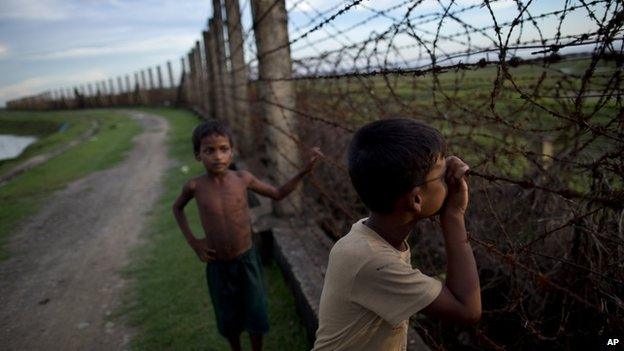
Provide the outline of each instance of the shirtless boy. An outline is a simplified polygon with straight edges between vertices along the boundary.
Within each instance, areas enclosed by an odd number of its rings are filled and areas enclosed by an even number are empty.
[[[464,216],[468,203],[468,186],[465,176],[468,166],[460,159],[454,156],[445,157],[445,143],[441,134],[432,127],[410,119],[385,119],[368,124],[356,132],[349,148],[348,167],[352,183],[360,198],[370,211],[370,216],[353,224],[351,231],[337,242],[331,250],[320,303],[319,324],[314,350],[405,350],[409,316],[421,311],[428,316],[458,323],[474,323],[480,318],[481,310],[480,284],[475,261],[464,224]],[[440,218],[447,257],[446,279],[444,283],[413,268],[410,261],[410,249],[406,240],[417,222],[436,215]],[[417,256],[425,256],[427,252],[418,252]]]
[[[207,173],[187,181],[173,206],[173,213],[184,236],[201,261],[207,262],[206,273],[209,289],[217,320],[218,330],[229,342],[232,350],[241,350],[240,335],[244,329],[249,333],[253,351],[262,349],[262,336],[269,330],[263,274],[258,254],[252,244],[249,208],[247,201],[247,189],[276,200],[281,200],[293,191],[304,176],[311,171],[315,163],[323,155],[318,148],[314,148],[312,156],[303,169],[281,187],[277,188],[261,181],[247,171],[235,171],[227,169],[233,159],[232,138],[230,132],[221,122],[212,120],[201,123],[194,131],[192,137],[195,158],[204,165]],[[184,212],[184,207],[194,197],[198,207],[205,238],[198,238],[192,233]]]

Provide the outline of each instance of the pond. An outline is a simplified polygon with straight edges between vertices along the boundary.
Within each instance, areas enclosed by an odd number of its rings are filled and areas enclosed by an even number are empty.
[[[32,136],[14,135],[10,135],[0,134],[0,161],[14,158],[20,155],[28,146],[36,141],[38,137]]]

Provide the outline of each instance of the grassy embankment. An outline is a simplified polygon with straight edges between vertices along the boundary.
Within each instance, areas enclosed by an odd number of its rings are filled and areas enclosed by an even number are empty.
[[[140,125],[116,112],[108,110],[87,110],[85,111],[38,112],[22,112],[0,111],[0,134],[38,135],[39,139],[25,150],[17,159],[0,162],[0,174],[7,174],[13,167],[31,157],[49,152],[73,140],[91,128],[96,120],[99,124],[99,130],[92,138],[68,150],[62,154],[18,176],[0,188],[0,260],[8,258],[10,254],[5,247],[9,235],[14,232],[17,224],[28,216],[34,214],[54,191],[63,188],[70,182],[93,172],[110,167],[123,159],[126,151],[132,148],[132,137],[140,131]],[[68,124],[63,132],[59,132],[59,127],[64,123]]]
[[[119,314],[127,316],[131,325],[138,327],[139,332],[132,344],[132,348],[138,350],[228,350],[227,342],[217,332],[216,323],[205,280],[205,268],[185,242],[171,213],[171,206],[185,181],[191,177],[203,173],[203,167],[193,159],[190,137],[198,119],[189,112],[171,109],[151,109],[146,111],[166,117],[171,127],[168,139],[169,157],[176,161],[165,176],[162,195],[154,208],[144,238],[146,243],[133,255],[134,260],[126,273],[135,280],[134,291]],[[310,349],[295,311],[292,295],[285,284],[278,267],[274,264],[264,269],[269,291],[269,310],[271,330],[265,340],[265,350],[299,350]],[[195,204],[193,200],[187,207],[186,212],[194,232],[200,237],[201,229]],[[250,349],[247,336],[243,335],[243,347]],[[184,165],[190,168],[186,173],[182,171]]]

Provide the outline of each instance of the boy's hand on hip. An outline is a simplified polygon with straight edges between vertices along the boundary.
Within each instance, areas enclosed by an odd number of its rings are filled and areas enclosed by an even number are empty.
[[[216,250],[209,248],[205,240],[197,239],[191,243],[191,246],[197,255],[199,259],[203,262],[213,262],[216,258]]]
[[[311,149],[312,155],[303,170],[305,173],[311,172],[314,166],[318,160],[325,157],[325,156],[322,152],[319,147],[314,147]]]
[[[463,216],[468,206],[468,185],[466,179],[466,173],[469,169],[469,166],[456,156],[450,156],[446,158],[446,170],[445,179],[448,189],[447,198],[441,216],[441,220],[448,216]]]

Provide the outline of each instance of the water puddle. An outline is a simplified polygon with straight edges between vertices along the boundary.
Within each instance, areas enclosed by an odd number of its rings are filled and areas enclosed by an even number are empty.
[[[38,137],[30,136],[6,135],[0,134],[0,160],[5,160],[14,158],[19,156],[28,146],[36,141]]]

